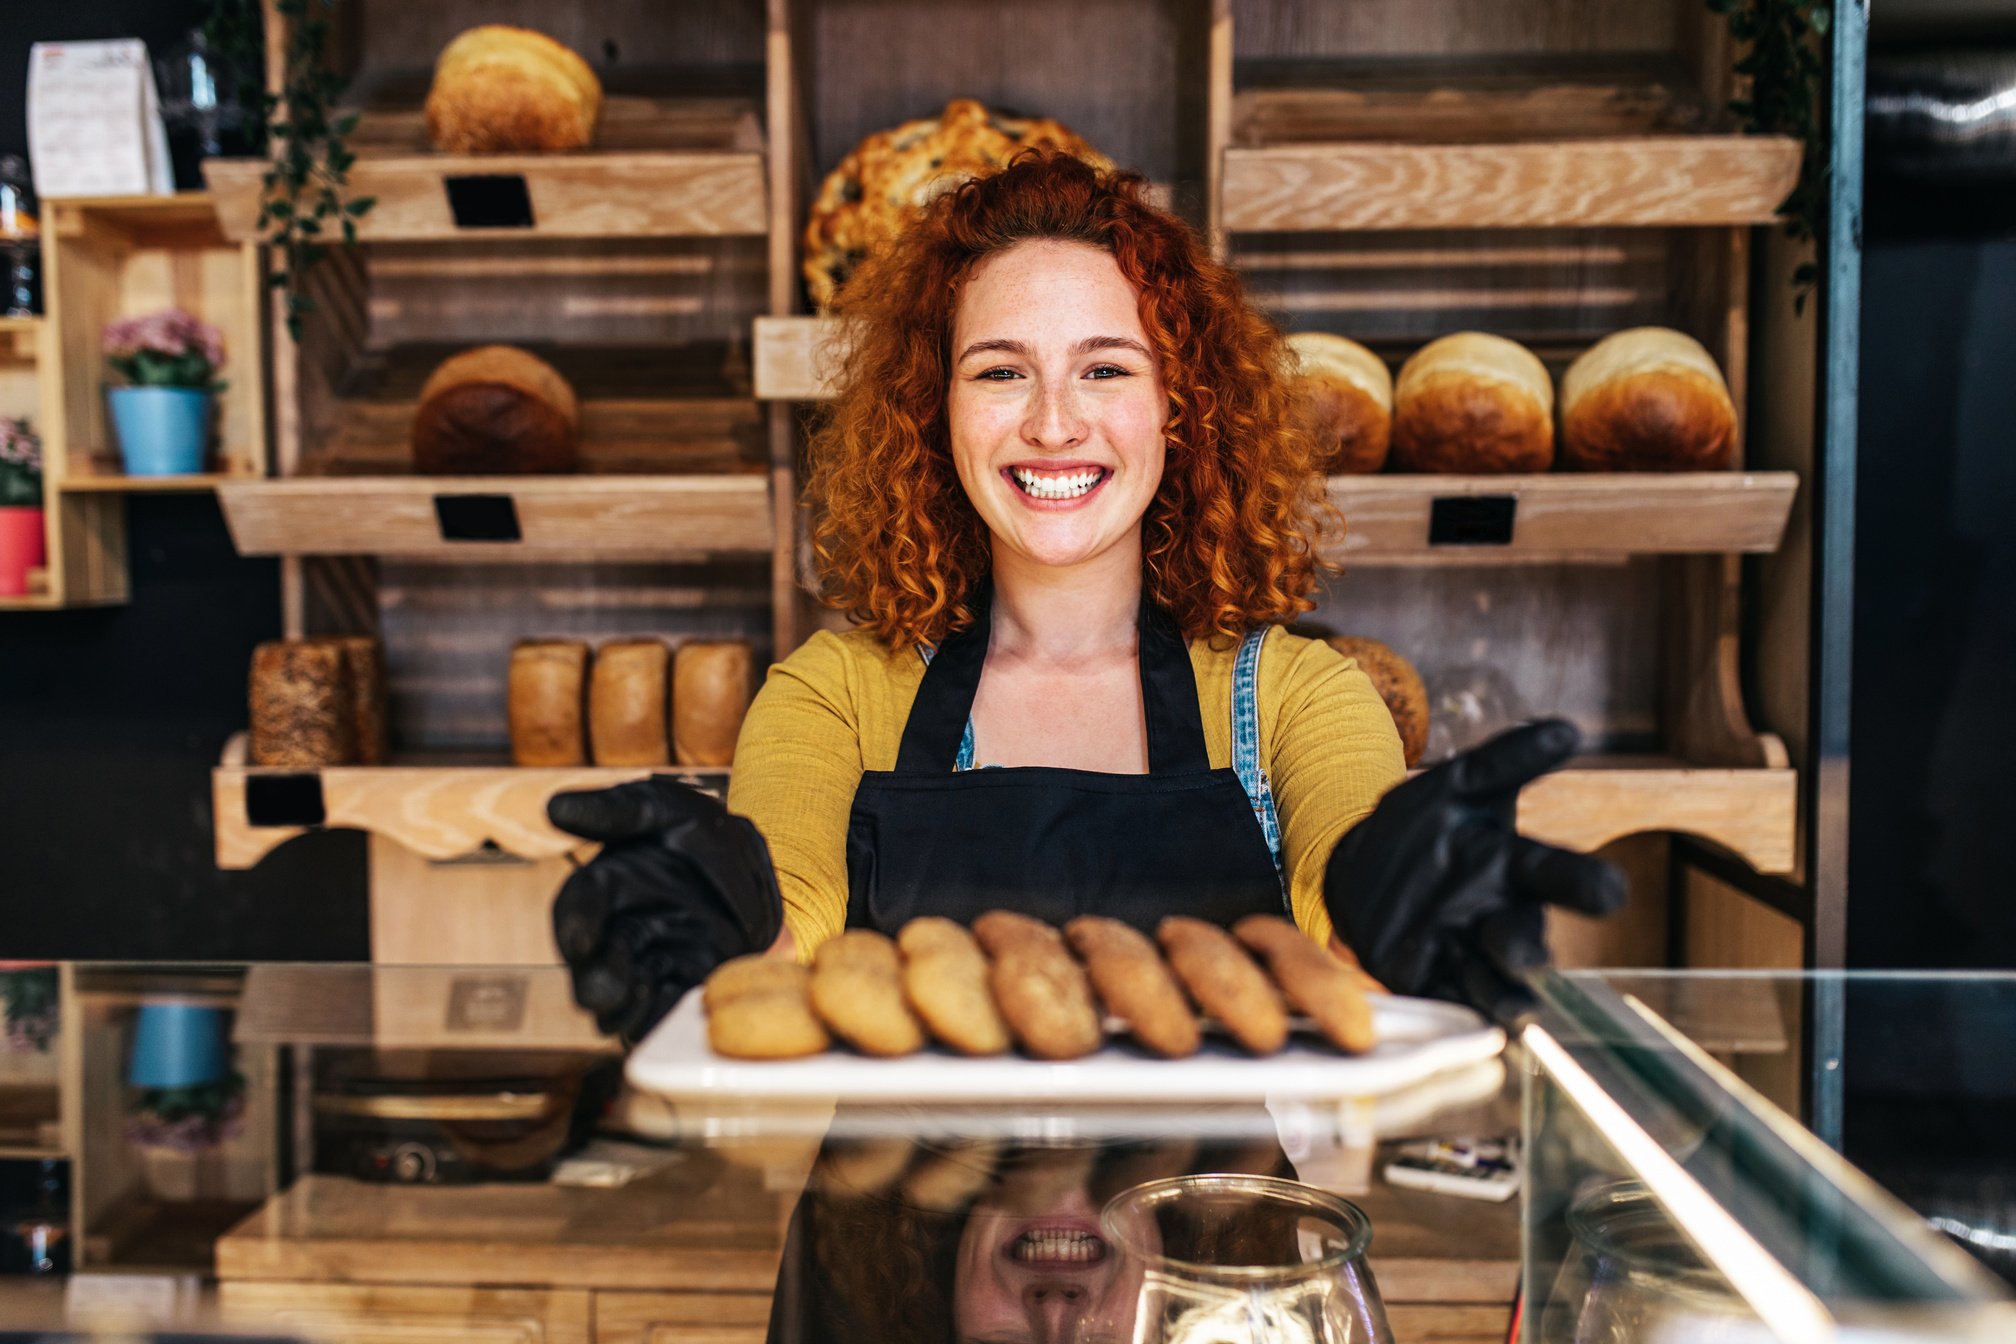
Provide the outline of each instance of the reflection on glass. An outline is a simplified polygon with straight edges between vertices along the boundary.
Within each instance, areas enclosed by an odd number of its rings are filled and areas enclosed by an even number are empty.
[[[1201,1175],[1151,1182],[1120,1195],[1107,1207],[1103,1221],[1107,1236],[1140,1271],[1141,1287],[1135,1344],[1354,1344],[1392,1340],[1382,1303],[1364,1256],[1370,1241],[1370,1223],[1355,1205],[1292,1181],[1233,1175]]]
[[[1574,1241],[1548,1300],[1540,1332],[1541,1344],[1630,1344],[1662,1338],[1714,1341],[1758,1338],[1754,1315],[1717,1272],[1705,1263],[1641,1184],[1626,1179],[1589,1185],[1571,1204],[1566,1219]]]

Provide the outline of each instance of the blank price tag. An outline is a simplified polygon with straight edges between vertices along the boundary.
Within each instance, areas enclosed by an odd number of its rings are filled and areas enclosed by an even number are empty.
[[[446,176],[444,184],[452,217],[458,228],[531,229],[535,222],[525,178],[518,174]]]
[[[321,777],[316,773],[288,773],[284,774],[250,774],[246,777],[245,804],[248,824],[255,827],[290,826],[321,826],[326,819]]]
[[[1432,500],[1428,544],[1435,546],[1509,545],[1513,540],[1517,498],[1510,495],[1436,497]]]
[[[513,498],[508,495],[482,494],[436,495],[433,500],[441,540],[445,542],[520,542],[522,536]]]

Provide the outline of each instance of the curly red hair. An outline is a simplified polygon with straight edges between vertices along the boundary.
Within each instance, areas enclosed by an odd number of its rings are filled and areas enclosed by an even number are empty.
[[[1029,239],[1077,241],[1108,251],[1140,294],[1141,312],[1168,396],[1165,474],[1144,518],[1144,585],[1189,637],[1238,636],[1260,624],[1284,622],[1308,610],[1320,567],[1316,541],[1331,519],[1309,437],[1291,423],[1281,333],[1248,304],[1236,273],[1212,259],[1187,224],[1147,203],[1139,174],[1100,172],[1075,157],[1030,150],[997,175],[969,181],[935,200],[897,245],[863,265],[839,301],[853,341],[838,395],[813,432],[807,493],[822,597],[892,645],[936,641],[973,620],[968,597],[992,566],[988,529],[964,493],[951,456],[947,415],[952,329],[962,284],[983,258]]]

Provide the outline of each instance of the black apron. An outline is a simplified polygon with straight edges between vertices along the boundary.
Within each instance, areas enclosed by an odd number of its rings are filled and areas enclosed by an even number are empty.
[[[977,595],[973,625],[943,641],[930,661],[904,730],[895,770],[864,772],[853,801],[847,844],[850,890],[847,924],[894,934],[913,917],[938,914],[966,924],[989,909],[1008,908],[1058,925],[1080,914],[1110,915],[1150,934],[1163,916],[1184,913],[1224,927],[1251,913],[1285,914],[1283,887],[1252,805],[1234,769],[1209,766],[1194,675],[1184,640],[1170,615],[1144,598],[1140,621],[1139,656],[1150,773],[1130,776],[1043,766],[953,770],[978,686],[990,636],[991,590]]]

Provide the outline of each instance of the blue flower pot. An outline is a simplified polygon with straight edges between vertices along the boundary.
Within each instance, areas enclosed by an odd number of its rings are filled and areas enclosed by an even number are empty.
[[[163,476],[199,473],[203,470],[210,436],[213,394],[207,390],[162,386],[109,388],[107,397],[126,473],[135,476]]]

